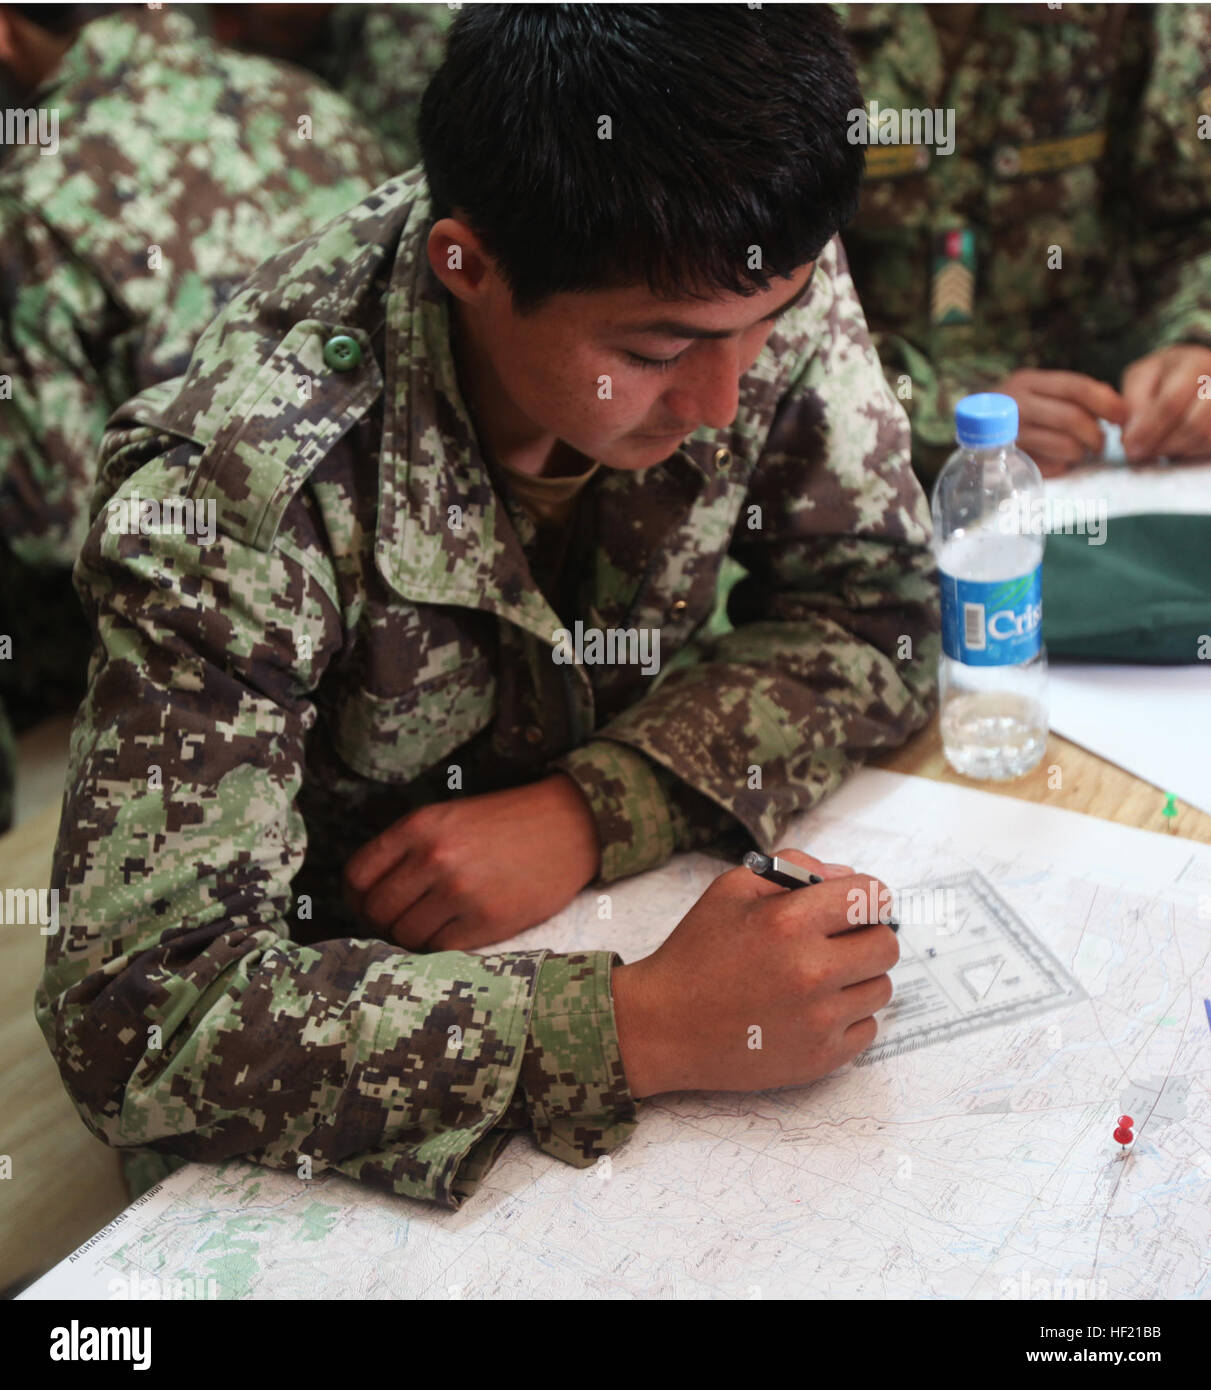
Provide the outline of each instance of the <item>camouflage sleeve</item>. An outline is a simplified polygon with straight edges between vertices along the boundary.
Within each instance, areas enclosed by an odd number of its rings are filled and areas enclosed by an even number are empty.
[[[622,959],[607,951],[544,958],[521,1069],[521,1081],[529,1123],[541,1149],[577,1167],[585,1167],[623,1143],[635,1129],[636,1106],[626,1083],[614,1020],[611,971]]]
[[[1013,353],[980,353],[969,350],[935,359],[901,335],[885,332],[872,335],[888,386],[907,412],[910,423],[912,459],[917,477],[930,488],[956,445],[954,420],[956,404],[966,395],[991,390],[1022,363]]]
[[[89,1129],[110,1144],[211,1161],[234,1155],[303,1176],[331,1170],[391,1191],[457,1207],[503,1144],[502,1122],[529,1123],[544,1146],[563,1159],[584,1163],[626,1139],[634,1118],[612,1022],[609,952],[561,959],[539,951],[483,956],[454,952],[413,956],[383,941],[337,938],[306,946],[291,940],[292,880],[302,862],[307,832],[297,805],[305,740],[318,717],[312,694],[344,636],[331,560],[318,544],[301,546],[299,529],[263,551],[218,532],[208,544],[180,531],[125,534],[100,512],[76,565],[76,585],[98,631],[87,694],[73,727],[69,775],[52,876],[59,914],[34,1008],[69,1094]],[[110,499],[183,497],[196,461],[194,447],[143,428],[111,435],[129,474]]]
[[[607,883],[663,864],[675,850],[671,810],[654,765],[638,752],[624,744],[596,738],[556,760],[553,765],[573,778],[585,796],[596,823],[601,853],[601,866],[598,882]]]
[[[809,310],[819,324],[814,347],[798,366],[756,462],[745,503],[760,507],[760,530],[737,529],[731,553],[749,572],[732,593],[728,611],[736,630],[702,644],[702,660],[669,673],[655,690],[598,731],[598,737],[635,749],[737,819],[764,850],[777,846],[791,817],[827,796],[871,750],[896,747],[927,721],[935,704],[940,618],[928,507],[910,468],[906,420],[885,382],[840,250],[823,255]]]
[[[1180,342],[1194,342],[1211,346],[1211,6],[1166,4],[1148,10],[1153,26],[1154,57],[1140,106],[1131,114],[1127,138],[1135,138],[1129,189],[1135,225],[1130,241],[1136,274],[1151,307],[1140,336],[1145,351]]]
[[[595,738],[556,761],[554,765],[572,776],[584,793],[596,822],[602,858],[598,881],[605,884],[662,865],[674,853],[698,849],[713,844],[739,826],[734,816],[694,790],[668,770],[625,744]]]
[[[473,1194],[513,1130],[530,1129],[540,1149],[576,1167],[586,1168],[625,1142],[635,1130],[637,1109],[625,1080],[614,1017],[612,994],[612,969],[622,958],[605,951],[545,957],[540,969],[518,1087],[503,1116],[463,1162],[453,1186],[457,1198]]]
[[[42,222],[0,194],[0,533],[26,564],[71,566],[86,533],[95,459],[103,428],[114,402],[94,363],[97,344],[117,329],[106,320],[111,308],[104,288],[88,267],[71,256]]]

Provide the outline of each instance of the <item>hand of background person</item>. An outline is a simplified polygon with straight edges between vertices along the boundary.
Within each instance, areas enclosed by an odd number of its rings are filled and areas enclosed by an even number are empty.
[[[576,782],[559,772],[528,786],[422,807],[399,820],[352,855],[345,869],[346,892],[356,912],[376,933],[410,950],[464,950],[501,941],[561,910],[600,870],[600,850],[595,820]]]
[[[1127,425],[1123,437],[1124,450],[1130,463],[1161,457],[1211,460],[1211,348],[1193,344],[1176,344],[1143,356],[1128,366],[1123,375],[1123,397],[1127,406]]]
[[[889,1002],[893,990],[887,973],[900,957],[897,938],[888,926],[877,925],[888,890],[877,880],[856,876],[848,866],[826,865],[795,850],[777,850],[778,855],[824,876],[825,883],[791,892],[762,879],[746,868],[734,868],[715,880],[656,951],[638,962],[615,967],[612,975],[616,1028],[629,1089],[636,1099],[669,1091],[700,1090],[749,1091],[806,1084],[831,1072],[872,1044],[878,1030],[873,1014]],[[853,891],[864,895],[859,919],[876,923],[853,932]],[[760,1046],[753,1047],[753,1027],[760,1027]]]
[[[992,389],[1015,398],[1019,408],[1019,446],[1036,462],[1045,477],[1056,476],[1102,455],[1103,439],[1099,418],[1121,426],[1128,420],[1128,402],[1110,385],[1078,372],[1023,368],[1012,373]]]

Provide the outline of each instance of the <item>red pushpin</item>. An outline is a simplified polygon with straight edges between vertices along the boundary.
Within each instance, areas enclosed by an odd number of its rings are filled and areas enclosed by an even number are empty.
[[[1133,1119],[1128,1115],[1120,1115],[1118,1119],[1113,1137],[1122,1147],[1122,1151],[1125,1155],[1127,1146],[1133,1142]]]

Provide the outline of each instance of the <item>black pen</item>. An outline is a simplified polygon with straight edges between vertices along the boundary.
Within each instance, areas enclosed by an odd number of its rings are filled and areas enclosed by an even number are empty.
[[[809,872],[786,860],[764,855],[756,851],[747,853],[743,861],[744,866],[764,879],[789,889],[797,889],[818,884],[824,881],[820,876]],[[886,923],[894,932],[898,932],[899,923],[893,919]],[[854,931],[865,929],[860,926],[849,930]],[[843,932],[836,935],[843,935],[849,932]]]

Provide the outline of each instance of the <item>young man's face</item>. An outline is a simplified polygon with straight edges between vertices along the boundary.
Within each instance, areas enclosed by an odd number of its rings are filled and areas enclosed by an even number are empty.
[[[533,472],[558,441],[588,458],[618,469],[645,469],[668,457],[699,425],[719,429],[731,423],[738,409],[739,381],[761,351],[777,315],[805,294],[815,263],[804,263],[793,275],[750,297],[733,294],[676,303],[656,299],[645,286],[555,296],[529,317],[516,314],[510,294],[488,259],[468,250],[472,234],[460,223],[445,218],[433,229],[457,227],[464,258],[462,271],[447,270],[444,255],[434,267],[454,296],[462,358],[479,424],[503,458]]]

